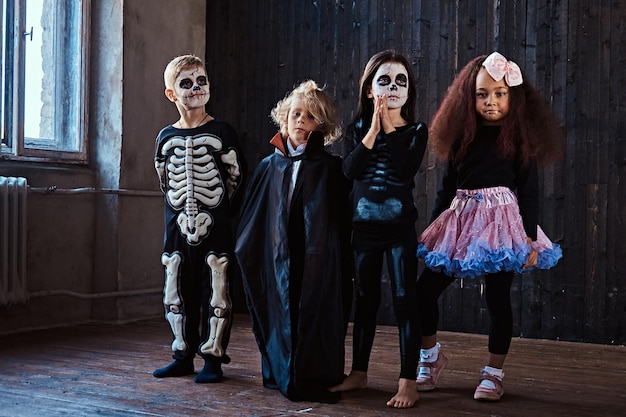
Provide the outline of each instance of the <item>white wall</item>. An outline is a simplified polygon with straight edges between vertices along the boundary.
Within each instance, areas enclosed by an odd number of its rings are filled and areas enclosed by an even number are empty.
[[[41,188],[53,185],[63,189],[90,187],[139,191],[141,196],[132,193],[112,194],[28,194],[28,225],[27,289],[32,296],[26,303],[0,307],[0,334],[37,328],[57,326],[94,320],[127,321],[163,314],[160,290],[163,284],[163,270],[159,260],[161,254],[163,201],[158,191],[158,183],[153,164],[154,142],[159,129],[177,119],[176,108],[163,96],[163,70],[170,59],[180,54],[194,53],[202,57],[205,51],[206,2],[202,0],[93,0],[92,5],[89,125],[90,164],[86,166],[57,166],[1,162],[0,175],[26,177],[30,187]],[[59,291],[69,291],[72,295],[59,295]],[[121,293],[123,297],[112,297],[110,293]]]

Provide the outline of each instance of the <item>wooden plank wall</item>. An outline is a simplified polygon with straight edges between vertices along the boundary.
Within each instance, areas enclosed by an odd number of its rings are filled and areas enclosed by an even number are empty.
[[[626,164],[625,30],[626,3],[622,0],[555,0],[399,1],[375,1],[214,0],[207,4],[207,59],[212,88],[211,113],[232,123],[240,133],[251,167],[272,150],[267,143],[276,130],[268,118],[272,106],[296,83],[308,77],[326,85],[337,104],[346,126],[357,106],[359,77],[368,58],[380,50],[394,48],[409,57],[418,80],[418,109],[420,120],[429,123],[455,73],[471,58],[497,50],[520,65],[528,81],[534,83],[564,122],[567,133],[564,160],[543,170],[541,177],[541,216],[543,229],[564,248],[564,259],[554,270],[524,274],[515,280],[513,292],[516,336],[623,345],[626,340],[626,245],[622,239],[626,234],[626,199],[624,183]],[[489,324],[479,279],[456,284],[442,296],[442,330],[486,333]],[[416,228],[421,232],[429,218],[443,165],[429,153],[416,179],[415,201],[421,215]],[[381,323],[394,323],[389,301],[385,301],[379,316]],[[240,286],[235,291],[236,304],[245,310]]]

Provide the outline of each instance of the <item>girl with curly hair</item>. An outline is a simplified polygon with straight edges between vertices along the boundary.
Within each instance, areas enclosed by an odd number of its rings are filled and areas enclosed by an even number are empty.
[[[431,124],[430,141],[437,155],[448,162],[432,215],[432,222],[419,237],[417,255],[424,260],[426,267],[419,279],[417,293],[423,335],[417,384],[419,391],[429,391],[435,388],[437,381],[448,361],[437,342],[437,326],[439,315],[437,300],[443,291],[457,279],[485,276],[485,292],[490,321],[487,365],[480,371],[480,382],[473,395],[476,400],[497,401],[503,394],[503,365],[511,343],[513,324],[510,291],[514,274],[536,268],[548,269],[556,265],[562,254],[559,245],[550,241],[538,225],[538,165],[555,160],[560,155],[562,134],[560,123],[545,101],[523,76],[518,65],[496,52],[475,58],[464,67],[452,83]]]

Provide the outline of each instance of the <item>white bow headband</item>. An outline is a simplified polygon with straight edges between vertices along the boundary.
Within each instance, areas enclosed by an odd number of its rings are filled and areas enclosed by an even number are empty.
[[[508,61],[504,56],[497,52],[494,52],[488,56],[483,63],[483,65],[489,74],[495,81],[500,81],[503,77],[507,85],[511,87],[521,85],[523,81],[522,73],[518,65],[512,61]]]

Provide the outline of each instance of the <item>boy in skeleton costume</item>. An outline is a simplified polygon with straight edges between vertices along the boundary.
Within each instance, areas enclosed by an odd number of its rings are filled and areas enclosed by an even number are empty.
[[[165,198],[165,223],[164,250],[161,259],[166,275],[164,293],[165,315],[174,335],[172,346],[174,362],[154,371],[153,375],[158,378],[189,375],[194,373],[194,357],[197,352],[206,361],[203,369],[193,380],[198,383],[219,382],[223,375],[221,364],[231,361],[226,353],[232,322],[232,307],[229,292],[229,266],[233,259],[234,240],[229,220],[236,212],[246,164],[234,130],[230,125],[209,115],[204,108],[211,96],[204,62],[197,57],[186,55],[173,59],[164,70],[165,96],[176,105],[181,117],[177,122],[162,129],[156,140],[155,166]]]

